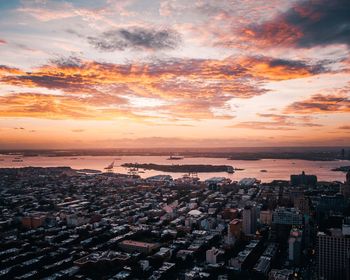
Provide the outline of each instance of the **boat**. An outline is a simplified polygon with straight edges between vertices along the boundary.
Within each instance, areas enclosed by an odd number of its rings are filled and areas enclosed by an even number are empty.
[[[23,162],[23,160],[21,159],[13,159],[12,162]]]
[[[169,160],[180,160],[184,159],[184,157],[179,155],[172,155],[168,158],[166,159]]]
[[[267,170],[263,169],[261,170],[259,171],[261,172],[267,172]]]
[[[114,161],[106,167],[104,169],[108,170],[112,170],[114,166]]]

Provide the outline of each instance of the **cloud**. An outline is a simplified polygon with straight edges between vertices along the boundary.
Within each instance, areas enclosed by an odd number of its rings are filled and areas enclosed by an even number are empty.
[[[350,125],[345,125],[338,127],[339,129],[346,130],[350,130]]]
[[[67,18],[72,17],[76,15],[74,9],[73,4],[65,2],[40,1],[30,0],[25,0],[27,1],[22,1],[21,6],[17,10],[18,12],[30,15],[40,21],[46,22],[48,21]]]
[[[319,0],[309,1],[303,0],[296,3],[294,6],[270,20],[260,23],[251,25],[244,30],[244,33],[248,39],[253,39],[261,45],[272,46],[293,46],[303,48],[308,48],[316,46],[324,46],[338,44],[342,44],[350,47],[350,2],[346,0]]]
[[[268,118],[272,121],[253,121],[241,122],[235,125],[229,126],[229,127],[250,129],[257,130],[255,129],[262,130],[295,130],[300,127],[321,127],[322,125],[316,123],[312,123],[312,118],[308,116],[292,116],[288,115],[276,114],[265,113],[263,114],[256,114],[262,118]]]
[[[339,92],[332,94],[314,94],[309,98],[302,101],[298,101],[291,104],[285,109],[285,113],[302,114],[319,114],[342,113],[350,113],[350,101],[348,98],[349,95],[346,93]]]
[[[80,133],[86,131],[83,129],[72,129],[74,130],[70,130],[75,133]]]
[[[121,51],[127,49],[139,49],[152,50],[175,49],[179,45],[181,41],[181,37],[179,33],[174,30],[170,29],[157,29],[136,27],[132,27],[128,29],[124,28],[113,30],[108,31],[103,33],[96,37],[92,36],[87,37],[89,43],[95,48],[101,51],[113,52],[117,50]]]
[[[11,67],[4,65],[0,65],[0,78],[4,76],[16,75],[23,74],[24,74],[24,72],[17,68]]]
[[[92,101],[90,97],[73,96],[69,95],[62,95],[44,94],[29,92],[23,92],[0,96],[0,117],[26,117],[50,119],[112,119],[120,117],[134,119],[139,117],[129,112],[117,107],[116,104],[112,104],[107,100],[93,99]]]
[[[269,57],[229,57],[223,60],[211,59],[178,59],[156,60],[140,63],[118,64],[84,60],[74,57],[53,58],[46,64],[27,72],[18,69],[0,65],[0,84],[29,88],[45,88],[51,91],[47,96],[40,96],[35,92],[23,93],[18,97],[30,99],[32,93],[34,98],[30,103],[34,107],[33,101],[39,103],[39,110],[48,114],[37,114],[23,101],[26,116],[41,117],[51,117],[48,113],[52,109],[54,117],[58,117],[58,110],[62,106],[61,117],[91,118],[96,110],[96,118],[111,118],[115,109],[118,117],[123,112],[133,117],[137,116],[145,118],[147,115],[160,118],[213,119],[231,119],[235,114],[227,102],[235,98],[247,99],[267,93],[264,84],[269,81],[294,79],[315,75],[325,70],[319,65],[312,65],[304,61],[279,60]],[[140,100],[144,99],[151,102],[153,109],[157,109],[151,114],[147,106],[133,106],[132,102],[135,98]],[[15,100],[15,94],[4,97],[10,102]],[[59,91],[61,96],[52,95],[52,90]],[[160,100],[156,104],[151,100]],[[12,106],[12,115],[16,114]],[[21,112],[20,105],[16,108]],[[5,110],[8,116],[10,110]]]
[[[3,39],[0,38],[0,45],[8,44],[7,43],[7,41]]]
[[[265,79],[272,80],[287,80],[292,79],[303,78],[315,75],[329,71],[321,63],[315,64],[306,61],[300,60],[290,60],[277,58],[273,58],[264,56],[256,56],[254,57],[246,57],[240,60],[239,64],[249,70],[252,75]]]

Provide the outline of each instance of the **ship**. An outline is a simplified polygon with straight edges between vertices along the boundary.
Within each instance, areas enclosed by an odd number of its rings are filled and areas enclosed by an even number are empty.
[[[23,160],[21,159],[13,159],[12,162],[23,162]]]
[[[139,171],[140,170],[136,167],[132,167],[128,168],[128,175],[134,176],[138,175]]]
[[[184,157],[179,155],[172,155],[168,158],[166,159],[171,160],[180,160],[184,159]]]
[[[104,169],[108,170],[112,170],[114,166],[114,161],[106,167]]]

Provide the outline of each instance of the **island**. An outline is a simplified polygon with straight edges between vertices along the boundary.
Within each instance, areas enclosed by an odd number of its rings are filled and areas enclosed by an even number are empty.
[[[198,164],[188,165],[162,165],[149,163],[147,164],[129,163],[125,163],[121,166],[128,168],[139,168],[149,170],[155,170],[164,172],[183,173],[195,172],[197,173],[220,172],[234,173],[235,169],[231,166],[227,165],[202,165]]]
[[[346,172],[350,171],[350,166],[343,166],[336,168],[332,169],[332,171],[339,171]]]

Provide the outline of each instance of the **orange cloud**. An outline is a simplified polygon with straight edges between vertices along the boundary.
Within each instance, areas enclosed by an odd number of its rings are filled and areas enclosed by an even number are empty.
[[[20,75],[24,74],[24,72],[16,68],[10,67],[4,65],[0,65],[0,79],[3,77],[14,75]],[[1,80],[0,81],[1,83]]]
[[[286,113],[307,114],[315,113],[318,114],[341,113],[350,113],[350,101],[348,98],[348,94],[344,93],[337,93],[335,94],[326,94],[328,95],[316,94],[310,98],[302,101],[295,102],[288,106],[285,110]]]
[[[8,95],[0,96],[0,117],[27,117],[51,119],[111,119],[119,117],[134,119],[138,119],[139,117],[124,109],[111,107],[107,100],[102,99],[97,102],[93,102],[89,97],[85,98],[74,96],[68,96],[32,93],[18,93]]]
[[[98,118],[125,114],[145,116],[142,108],[135,109],[124,96],[150,98],[167,101],[168,105],[155,105],[158,109],[171,118],[175,117],[197,119],[218,118],[232,118],[232,113],[224,114],[217,114],[213,112],[218,109],[227,109],[227,102],[233,98],[249,98],[267,93],[263,86],[265,81],[291,79],[315,75],[324,70],[321,66],[312,66],[302,61],[291,61],[264,57],[228,58],[223,60],[207,59],[183,59],[130,64],[121,64],[101,63],[94,61],[83,61],[73,57],[66,59],[60,59],[27,72],[4,66],[0,68],[0,83],[7,85],[30,88],[47,88],[61,91],[62,95],[42,95],[34,94],[30,104],[38,107],[38,113],[33,109],[28,110],[28,104],[22,102],[25,109],[21,110],[20,105],[5,110],[0,114],[18,116],[22,113],[26,116],[39,117],[49,117],[50,108],[53,116],[57,117],[61,107],[61,118],[70,116],[82,118],[94,115]],[[11,104],[16,98],[29,100],[30,93],[18,95],[14,94],[1,97]]]

